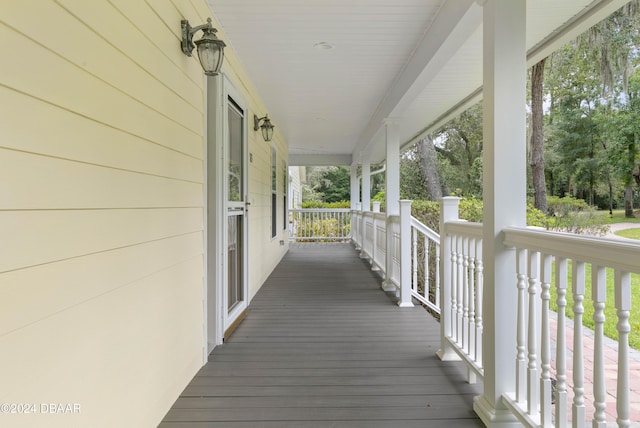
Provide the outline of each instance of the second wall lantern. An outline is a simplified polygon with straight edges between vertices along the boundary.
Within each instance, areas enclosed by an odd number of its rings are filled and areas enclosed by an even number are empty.
[[[273,130],[274,126],[266,114],[263,118],[258,118],[257,115],[254,115],[254,130],[256,131],[261,128],[262,138],[267,142],[271,141],[273,136]],[[259,124],[263,121],[262,125]]]

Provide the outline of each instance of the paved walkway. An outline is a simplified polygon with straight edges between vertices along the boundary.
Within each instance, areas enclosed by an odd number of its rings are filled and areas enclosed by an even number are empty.
[[[606,410],[608,426],[615,427],[616,413],[616,401],[615,403],[617,376],[618,346],[617,342],[605,336],[605,372],[607,395]],[[592,419],[594,410],[593,381],[594,339],[594,334],[591,329],[583,328],[583,353],[585,361],[584,374],[584,380],[586,415],[587,422]],[[631,419],[633,427],[640,427],[640,351],[631,349],[630,353]],[[573,320],[567,319],[565,323],[566,341],[568,348],[567,358],[568,364],[567,370],[568,396],[568,415],[571,415],[571,406],[573,395],[571,388],[573,384],[573,371],[570,364],[573,348]],[[557,320],[554,312],[550,321],[553,342],[552,365],[553,376],[555,379],[555,345],[557,326]]]
[[[623,237],[615,234],[615,232],[623,230],[636,228],[640,228],[640,223],[628,223],[619,223],[611,224],[609,230],[605,236],[606,238],[617,239],[615,240],[638,241],[632,239]]]
[[[617,376],[617,362],[618,346],[617,342],[605,336],[605,370],[607,394],[607,420],[610,426],[617,426],[611,422],[615,421],[616,415],[615,401]],[[585,360],[585,401],[587,405],[587,416],[589,421],[593,414],[593,372],[594,338],[593,331],[585,327],[583,340]],[[630,349],[631,418],[633,427],[640,427],[640,351]],[[635,228],[640,228],[640,223],[632,223],[624,222],[611,224],[608,232],[604,237],[621,241],[636,242],[639,241],[616,235],[617,231]],[[572,351],[573,343],[573,320],[568,319],[566,323],[567,341],[570,351]],[[567,367],[568,382],[572,386],[572,367]],[[554,342],[556,329],[556,320],[554,318],[551,326]],[[569,391],[569,399],[573,400],[573,394]],[[636,308],[639,302],[634,302]]]

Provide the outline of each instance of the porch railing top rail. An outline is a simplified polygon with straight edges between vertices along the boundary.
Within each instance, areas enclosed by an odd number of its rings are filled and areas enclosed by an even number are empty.
[[[327,212],[329,213],[334,212],[347,213],[352,211],[351,209],[347,208],[292,208],[294,209],[289,209],[289,212],[319,212],[323,213]]]
[[[538,228],[528,227],[526,228],[508,228],[504,230],[505,236],[504,243],[509,246],[537,251],[569,259],[575,259],[596,265],[616,268],[635,273],[640,273],[640,245],[634,242],[615,241],[610,239],[597,238],[558,232],[551,232]]]
[[[429,239],[433,241],[439,242],[440,238],[440,235],[431,229],[414,217],[412,215],[411,220],[411,227],[415,229],[420,233],[424,235]]]
[[[447,233],[466,236],[479,239],[483,238],[483,224],[481,223],[470,222],[460,219],[462,220],[452,221],[446,222],[446,227]]]

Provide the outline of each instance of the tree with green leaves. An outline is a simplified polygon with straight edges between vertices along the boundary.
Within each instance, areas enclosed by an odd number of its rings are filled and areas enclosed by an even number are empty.
[[[457,117],[446,124],[435,133],[434,140],[435,148],[439,156],[439,162],[443,179],[442,185],[459,196],[482,197],[482,150],[483,146],[482,115],[482,104],[478,103],[467,110]]]

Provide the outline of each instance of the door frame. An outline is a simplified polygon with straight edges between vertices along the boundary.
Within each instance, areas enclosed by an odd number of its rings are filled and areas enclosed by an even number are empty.
[[[245,209],[243,227],[243,295],[244,299],[229,314],[226,307],[227,271],[227,194],[228,177],[226,166],[225,142],[228,135],[227,112],[227,105],[229,97],[244,111],[243,140],[243,193],[246,204],[248,196],[248,137],[249,115],[248,102],[224,74],[216,76],[208,76],[205,81],[205,183],[204,188],[205,198],[204,215],[205,219],[204,308],[204,335],[203,358],[205,363],[214,347],[223,343],[225,329],[245,312],[248,304],[248,214]]]
[[[224,278],[222,283],[223,293],[223,330],[227,330],[242,316],[248,305],[248,212],[247,208],[248,188],[248,142],[249,118],[248,105],[241,93],[237,90],[225,76],[223,91],[223,125],[224,133],[222,142],[223,148],[223,196],[224,200],[223,249],[224,253],[223,274]],[[243,115],[242,142],[242,187],[241,191],[244,211],[241,215],[242,219],[242,292],[243,298],[229,311],[227,307],[228,298],[227,294],[228,268],[227,258],[228,244],[228,213],[229,203],[227,195],[227,190],[229,186],[229,177],[226,166],[226,161],[229,157],[227,151],[228,147],[227,142],[229,138],[228,119],[228,109],[229,99],[233,100],[234,108],[242,109]]]

